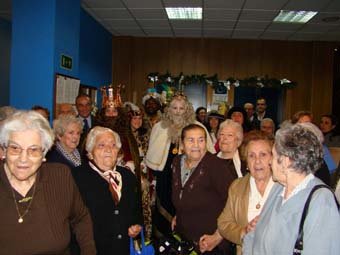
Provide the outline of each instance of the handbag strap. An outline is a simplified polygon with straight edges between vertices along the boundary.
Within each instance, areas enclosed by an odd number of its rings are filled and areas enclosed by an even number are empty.
[[[141,242],[142,250],[145,246],[145,241],[143,228],[142,228],[140,233],[141,237]],[[134,241],[134,238],[130,237],[130,250],[133,249],[134,251],[134,243],[133,245]]]
[[[299,231],[297,239],[295,243],[294,250],[293,254],[295,255],[297,254],[301,254],[301,253],[303,249],[303,228],[306,216],[307,216],[308,211],[310,202],[315,191],[321,188],[325,188],[329,189],[332,193],[335,199],[338,209],[339,209],[339,205],[335,196],[333,192],[330,187],[324,184],[320,184],[313,187],[309,194],[304,206],[303,212],[301,218],[299,227]]]

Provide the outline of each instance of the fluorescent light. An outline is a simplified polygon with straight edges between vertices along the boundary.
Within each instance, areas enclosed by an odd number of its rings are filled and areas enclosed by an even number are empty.
[[[186,19],[193,20],[201,20],[202,18],[202,8],[200,7],[195,8],[191,7],[189,8],[185,7],[177,7],[175,8],[171,7],[167,7],[166,10],[167,14],[169,19],[183,19],[188,20]]]
[[[274,22],[293,23],[306,23],[311,19],[317,14],[317,12],[309,11],[295,11],[281,10],[279,14],[275,17]]]

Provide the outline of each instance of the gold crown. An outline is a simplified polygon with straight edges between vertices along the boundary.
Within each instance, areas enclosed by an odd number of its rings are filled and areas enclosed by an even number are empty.
[[[173,95],[172,99],[180,99],[187,100],[187,96],[185,95],[183,91],[178,91]]]
[[[109,84],[111,85],[101,87],[102,99],[102,108],[113,108],[122,107],[121,90],[123,87],[124,89],[124,85],[118,84],[114,90],[114,88],[112,84]]]

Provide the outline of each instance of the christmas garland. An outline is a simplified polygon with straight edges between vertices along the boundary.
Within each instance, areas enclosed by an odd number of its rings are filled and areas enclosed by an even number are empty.
[[[154,84],[154,86],[161,84],[166,84],[179,90],[183,90],[183,86],[191,84],[207,84],[211,85],[214,89],[219,88],[223,86],[230,90],[231,86],[238,87],[247,87],[264,88],[287,89],[291,89],[297,86],[297,83],[289,80],[285,78],[282,79],[270,78],[267,75],[263,77],[254,76],[243,79],[235,79],[234,77],[230,77],[225,80],[220,80],[217,74],[210,76],[205,75],[207,74],[195,75],[185,75],[181,73],[177,76],[173,76],[168,72],[164,74],[160,74],[157,72],[153,72],[148,75],[148,81]]]

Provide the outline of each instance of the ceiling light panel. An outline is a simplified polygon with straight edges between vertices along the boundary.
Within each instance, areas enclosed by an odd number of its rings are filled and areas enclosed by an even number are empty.
[[[166,10],[167,14],[169,19],[182,20],[201,20],[202,18],[202,8],[200,7],[193,7],[195,8],[189,7],[174,7],[176,8],[171,7],[167,7]]]
[[[311,19],[317,14],[317,12],[309,11],[297,11],[281,10],[279,14],[274,18],[274,22],[281,23],[299,23],[303,24],[308,22]]]

